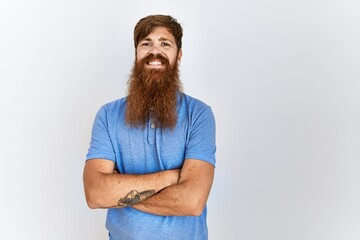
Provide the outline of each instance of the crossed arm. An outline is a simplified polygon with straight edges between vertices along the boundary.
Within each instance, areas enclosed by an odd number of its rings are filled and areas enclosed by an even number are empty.
[[[205,206],[212,185],[214,174],[214,166],[206,162],[194,159],[189,159],[185,160],[182,169],[167,170],[149,174],[134,175],[132,174],[119,174],[113,172],[114,166],[114,162],[103,159],[93,159],[86,162],[84,170],[84,185],[87,202],[90,208],[102,208],[125,207],[129,206],[142,211],[154,214],[168,216],[197,216],[201,214]]]

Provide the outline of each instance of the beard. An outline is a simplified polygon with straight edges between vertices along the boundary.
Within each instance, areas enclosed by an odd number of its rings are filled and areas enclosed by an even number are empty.
[[[172,129],[175,127],[177,120],[177,93],[183,91],[179,77],[178,63],[175,61],[173,66],[171,66],[168,60],[161,55],[150,54],[137,62],[136,60],[130,76],[126,108],[126,123],[133,127],[140,127],[144,128],[149,120],[157,127],[163,129],[167,128]],[[149,69],[145,68],[145,64],[155,59],[160,60],[165,67],[161,69]]]

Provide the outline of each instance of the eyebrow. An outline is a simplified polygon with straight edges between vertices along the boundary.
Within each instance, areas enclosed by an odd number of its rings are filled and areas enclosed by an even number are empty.
[[[158,40],[161,41],[168,41],[172,43],[173,44],[175,44],[172,40],[162,37]],[[146,38],[141,41],[150,41],[151,43],[152,39],[150,38]]]
[[[171,40],[166,38],[161,37],[159,40],[160,41],[168,41],[172,43],[173,44],[175,43]]]

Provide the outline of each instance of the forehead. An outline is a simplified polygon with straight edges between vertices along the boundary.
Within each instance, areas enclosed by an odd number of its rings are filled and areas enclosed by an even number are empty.
[[[141,40],[156,40],[163,39],[171,41],[175,43],[175,39],[171,32],[166,28],[164,27],[156,27],[143,39]]]

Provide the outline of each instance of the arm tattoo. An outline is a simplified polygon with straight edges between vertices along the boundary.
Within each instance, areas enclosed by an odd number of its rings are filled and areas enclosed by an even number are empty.
[[[142,201],[150,197],[155,194],[155,190],[148,190],[140,192],[136,191],[137,190],[132,190],[123,198],[122,198],[118,201],[118,205],[121,207],[127,207],[133,205]]]

